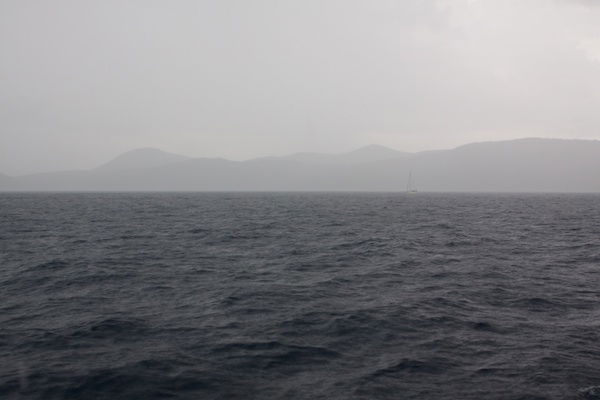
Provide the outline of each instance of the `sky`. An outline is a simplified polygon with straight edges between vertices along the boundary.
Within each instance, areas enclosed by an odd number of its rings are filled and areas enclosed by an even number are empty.
[[[342,152],[375,143],[406,151],[450,148],[469,142],[531,137],[600,138],[600,0],[127,0],[0,0],[0,172],[10,175],[94,167],[123,152],[140,147],[153,147],[194,157],[223,157],[237,160],[307,151]]]

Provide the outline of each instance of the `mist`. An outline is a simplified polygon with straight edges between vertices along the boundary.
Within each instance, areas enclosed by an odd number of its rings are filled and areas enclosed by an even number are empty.
[[[590,1],[355,1],[133,1],[58,1],[4,0],[0,4],[0,172],[11,175],[94,167],[125,151],[141,147],[153,147],[191,157],[223,157],[234,160],[307,151],[336,153],[374,143],[405,151],[451,148],[469,142],[530,137],[597,139],[600,120],[600,8]]]
[[[0,397],[8,399],[100,399],[413,400],[600,399],[600,349],[598,341],[600,306],[600,0],[0,0]]]

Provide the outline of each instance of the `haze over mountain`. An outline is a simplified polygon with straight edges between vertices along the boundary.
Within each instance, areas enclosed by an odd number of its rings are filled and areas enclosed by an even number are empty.
[[[304,162],[306,163],[325,164],[334,164],[338,163],[343,164],[352,164],[366,162],[382,161],[383,160],[397,158],[403,155],[408,155],[411,153],[405,153],[380,145],[369,145],[353,151],[345,153],[334,154],[316,153],[297,153],[281,158]]]
[[[287,191],[405,191],[408,172],[412,171],[416,186],[421,191],[556,192],[600,192],[600,140],[567,140],[530,138],[509,141],[474,143],[449,150],[407,153],[376,145],[368,146],[348,153],[336,154],[300,153],[284,157],[267,157],[241,161],[233,161],[217,158],[190,158],[153,149],[141,149],[128,152],[94,169],[28,175],[16,177],[0,176],[0,190],[9,191],[30,190],[39,191]]]
[[[112,171],[119,171],[131,169],[148,168],[156,167],[189,159],[189,157],[171,153],[165,152],[161,150],[152,148],[142,148],[133,150],[120,155],[108,162],[96,168],[97,170]]]
[[[12,175],[95,167],[126,150],[149,146],[195,157],[222,157],[235,160],[310,151],[330,154],[372,142],[411,152],[437,148],[450,148],[476,141],[511,140],[526,136],[600,139],[600,0],[413,0],[391,1],[340,0],[316,1],[149,1],[5,0],[0,5],[0,171]],[[314,162],[329,157],[311,156]]]

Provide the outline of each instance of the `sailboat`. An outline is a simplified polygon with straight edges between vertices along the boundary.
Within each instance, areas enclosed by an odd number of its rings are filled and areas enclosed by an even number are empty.
[[[412,177],[412,171],[409,172],[409,173],[407,185],[407,190],[406,188],[407,193],[417,193],[417,190],[414,184]]]

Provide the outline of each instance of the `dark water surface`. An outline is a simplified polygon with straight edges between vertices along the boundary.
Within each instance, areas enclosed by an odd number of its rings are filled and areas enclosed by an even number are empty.
[[[0,398],[17,399],[548,399],[600,398],[600,345],[600,195],[339,194],[0,194]]]

